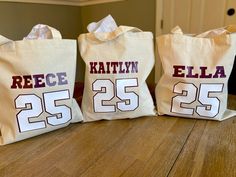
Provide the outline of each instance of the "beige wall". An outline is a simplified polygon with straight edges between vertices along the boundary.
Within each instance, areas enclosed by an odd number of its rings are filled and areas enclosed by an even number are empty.
[[[87,32],[86,29],[87,24],[93,21],[97,21],[109,14],[113,16],[119,25],[125,25],[134,26],[140,28],[140,29],[155,32],[155,0],[125,0],[125,1],[110,3],[95,5],[90,6],[78,7],[55,5],[36,4],[18,3],[14,3],[0,2],[0,22],[1,20],[0,34],[5,36],[11,39],[16,40],[22,39],[31,29],[33,25],[40,23],[47,24],[51,26],[56,28],[61,31],[63,38],[76,39],[79,34],[83,32]],[[77,81],[83,81],[84,75],[84,64],[80,56],[78,56],[77,69]],[[148,80],[148,82],[154,82],[154,73],[153,71]]]

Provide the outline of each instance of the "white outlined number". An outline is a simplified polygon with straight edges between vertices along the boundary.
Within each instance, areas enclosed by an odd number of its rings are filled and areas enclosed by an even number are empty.
[[[115,106],[113,105],[104,104],[104,101],[111,101],[114,97],[114,84],[110,81],[112,80],[97,80],[93,83],[92,87],[93,91],[94,91],[98,92],[94,95],[93,100],[95,101],[93,102],[94,108],[94,112],[115,112]]]
[[[70,99],[69,90],[64,90],[62,91],[57,91],[53,92],[43,93],[43,100],[39,97],[34,94],[22,94],[18,96],[15,100],[15,105],[16,109],[22,109],[17,113],[16,117],[18,122],[19,130],[21,132],[31,131],[34,130],[46,128],[47,124],[54,126],[60,125],[66,123],[70,120],[72,119],[71,110],[72,109],[65,105],[57,105],[57,101],[65,100]],[[39,121],[33,120],[38,118],[43,112],[43,106],[45,110],[50,116],[46,117],[46,121],[41,119]]]
[[[47,121],[49,125],[55,126],[60,125],[66,123],[70,120],[71,120],[71,109],[66,105],[56,105],[55,101],[59,101],[68,99],[70,98],[68,89],[67,91],[51,92],[47,93],[43,93],[45,107],[45,111],[49,114],[52,115],[47,117]]]
[[[210,97],[210,93],[221,93],[223,90],[223,84],[200,84],[200,90],[198,99],[199,101],[202,105],[198,106],[197,105],[196,112],[199,116],[206,117],[215,117],[219,112],[220,106],[220,102],[219,98],[215,97]]]
[[[43,113],[42,104],[41,98],[33,94],[31,95],[19,95],[15,100],[15,105],[17,109],[22,109],[16,116],[17,118],[20,131],[21,132],[31,131],[32,130],[45,128],[46,126],[46,125],[45,121],[30,122],[30,119],[34,119],[37,118]]]
[[[180,82],[175,85],[174,86],[173,92],[177,94],[177,95],[172,98],[171,107],[171,112],[180,114],[185,115],[193,115],[194,111],[201,117],[213,118],[214,117],[218,115],[220,107],[220,102],[219,98],[211,96],[211,93],[222,93],[223,91],[224,84],[220,83],[214,83],[216,84],[208,83],[200,84],[199,90],[199,92],[197,87],[192,83],[186,83]],[[191,108],[187,106],[195,102],[196,101],[197,101],[202,105],[200,105],[195,106],[197,107]]]
[[[94,95],[93,100],[94,112],[99,113],[103,113],[116,112],[117,109],[124,112],[127,111],[133,111],[138,108],[139,104],[139,96],[133,91],[127,91],[127,88],[138,87],[138,82],[137,78],[133,78],[129,79],[117,79],[115,85],[112,81],[108,79],[104,79],[96,80],[92,85],[92,90],[96,92],[98,92]],[[117,97],[120,101],[116,102],[116,104],[109,103],[113,98]]]
[[[174,86],[174,93],[175,93],[178,95],[172,98],[172,103],[171,112],[179,113],[189,115],[193,115],[194,113],[194,109],[192,108],[188,108],[183,106],[183,102],[185,104],[192,104],[196,99],[197,88],[194,84],[190,83],[182,83],[180,82]]]

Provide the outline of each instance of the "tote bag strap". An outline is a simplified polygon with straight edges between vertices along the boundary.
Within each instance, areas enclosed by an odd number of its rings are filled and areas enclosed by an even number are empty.
[[[12,40],[9,39],[1,35],[0,36],[0,45],[2,45],[12,41]]]
[[[220,28],[210,30],[203,33],[197,35],[193,35],[192,33],[192,35],[188,34],[190,36],[199,37],[197,38],[202,38],[213,37],[223,35],[234,33],[236,32],[236,25],[228,25],[228,26]],[[183,31],[182,30],[179,26],[177,26],[175,27],[171,30],[172,35],[173,34],[180,34],[184,35]]]
[[[97,40],[102,41],[107,41],[112,40],[124,34],[124,33],[131,32],[141,32],[143,31],[135,27],[123,26],[119,26],[117,29],[111,32],[105,33],[91,33],[93,37],[95,37]]]
[[[219,45],[227,44],[225,45],[227,45],[231,43],[230,39],[228,34],[230,34],[236,31],[236,25],[229,25],[229,26],[221,28],[210,30],[206,32],[197,35],[191,34],[184,34],[182,30],[179,26],[177,26],[171,30],[171,32],[174,37],[172,37],[176,40],[180,40],[183,37],[185,36],[188,37],[188,40],[192,40],[193,38],[201,40],[209,40]]]
[[[236,32],[236,25],[228,25],[228,26],[220,28],[210,30],[203,33],[197,35],[196,37],[203,37],[201,38],[207,37],[211,37],[211,38],[216,36],[225,35],[231,34]]]
[[[177,27],[174,27],[171,31],[172,34],[184,34],[182,30],[179,26],[175,26]]]
[[[62,39],[62,35],[61,35],[60,31],[56,30],[56,29],[49,26],[48,26],[51,32],[53,40],[54,39]]]

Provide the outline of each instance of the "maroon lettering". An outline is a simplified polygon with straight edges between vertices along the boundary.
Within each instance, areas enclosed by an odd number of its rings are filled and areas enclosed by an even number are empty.
[[[90,73],[93,74],[97,74],[98,73],[96,68],[97,62],[90,62]]]
[[[13,80],[11,87],[12,89],[21,88],[22,88],[22,77],[20,76],[12,76],[12,80]]]
[[[176,77],[185,77],[185,74],[181,72],[184,70],[185,70],[185,66],[179,65],[174,66],[176,65],[173,66],[174,70],[174,74],[171,76]]]
[[[105,70],[103,62],[99,62],[99,69],[98,73],[100,74],[104,74],[105,72]]]
[[[223,66],[217,66],[216,69],[216,71],[213,77],[214,78],[226,78],[225,71]]]
[[[32,80],[32,76],[30,75],[25,75],[24,77],[23,75],[24,83],[23,88],[33,88]]]
[[[107,72],[105,73],[110,74],[110,62],[106,62],[107,68]]]
[[[125,73],[125,69],[123,67],[123,62],[119,62],[119,73]]]
[[[179,77],[194,78],[225,78],[226,76],[224,68],[224,66],[216,66],[215,74],[214,75],[211,73],[207,73],[207,70],[208,68],[204,66],[201,66],[199,67],[200,73],[198,73],[194,72],[194,66],[189,66],[175,65],[173,66],[174,70],[174,74],[171,76],[175,77]]]
[[[131,62],[125,62],[126,69],[126,73],[129,73],[130,72],[129,67],[130,69]]]
[[[134,73],[138,73],[138,61],[130,61],[124,62],[120,61],[118,62],[90,62],[89,64],[90,70],[90,74],[115,74]]]
[[[198,78],[198,74],[194,74],[193,76],[193,71],[194,67],[192,66],[187,66],[188,73],[187,73],[186,77],[189,78]]]
[[[212,74],[208,74],[208,76],[206,73],[207,67],[200,67],[201,73],[200,78],[212,78]]]
[[[111,67],[113,68],[113,72],[111,73],[116,74],[117,72],[118,62],[111,62]]]
[[[43,74],[36,74],[38,75],[33,75],[34,83],[34,88],[38,88],[45,87],[45,83],[43,82],[44,76]]]
[[[49,86],[49,87],[59,85],[64,85],[68,84],[67,76],[66,72],[59,72],[61,73],[52,74],[54,73],[44,74],[27,75],[19,76],[12,76],[12,81],[11,88],[14,89],[23,89],[36,88],[40,88],[44,87]]]

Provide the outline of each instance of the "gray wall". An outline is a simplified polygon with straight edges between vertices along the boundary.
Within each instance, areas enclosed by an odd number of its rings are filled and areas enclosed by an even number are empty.
[[[27,3],[18,3],[0,2],[0,22],[1,20],[0,34],[8,38],[15,40],[19,40],[29,33],[33,26],[40,23],[49,25],[59,30],[64,38],[77,39],[78,35],[81,33],[82,29],[80,8],[79,7],[56,5],[37,4]],[[84,66],[81,60],[79,58],[77,64],[77,69],[76,80],[82,81],[84,76],[82,72],[80,72],[84,70]]]
[[[67,6],[55,5],[35,4],[27,3],[12,3],[0,2],[0,22],[1,20],[0,34],[12,39],[17,40],[21,39],[30,32],[31,28],[35,25],[39,23],[47,24],[60,30],[64,38],[70,38],[75,39],[81,31],[82,27],[81,23],[80,10],[78,7]]]
[[[87,24],[91,22],[92,21],[97,21],[109,14],[111,14],[119,25],[125,25],[138,27],[142,29],[142,30],[146,30],[154,32],[155,30],[155,0],[126,0],[124,1],[101,4],[81,7],[81,13],[83,28],[83,30],[85,33]]]
[[[119,25],[123,25],[134,26],[144,30],[155,32],[155,0],[125,0],[125,1],[110,3],[79,7],[56,5],[35,4],[25,3],[18,3],[0,2],[0,22],[1,20],[0,34],[8,38],[15,40],[19,40],[29,33],[32,27],[37,24],[40,23],[46,24],[56,28],[62,33],[63,38],[76,39],[79,34],[87,32],[86,27],[89,23],[93,21],[97,21],[109,14],[113,16]],[[78,53],[77,72],[76,76],[77,81],[83,81],[84,77],[84,64]],[[148,82],[154,82],[154,74],[153,71],[148,80]]]

